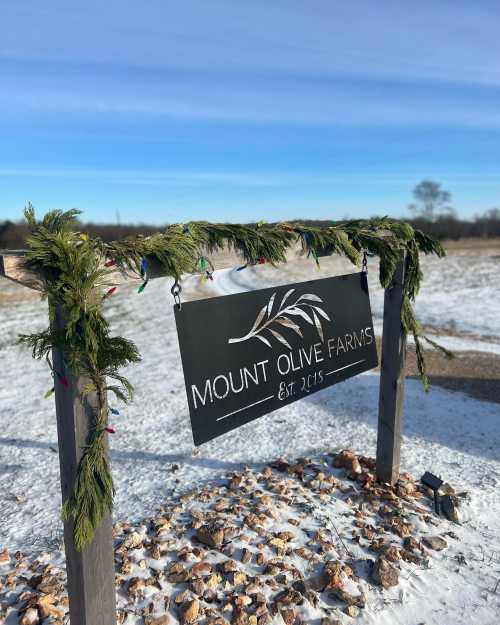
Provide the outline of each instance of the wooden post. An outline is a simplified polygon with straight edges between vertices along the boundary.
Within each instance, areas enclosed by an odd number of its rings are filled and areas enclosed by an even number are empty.
[[[77,551],[73,537],[74,521],[64,522],[64,533],[70,616],[71,625],[116,625],[115,579],[112,528],[111,516],[108,516],[97,530],[92,543],[81,551]],[[63,503],[72,494],[78,466],[97,408],[97,398],[95,393],[82,396],[82,389],[90,381],[83,377],[74,377],[66,368],[60,350],[53,349],[53,364],[56,371],[66,378],[68,386],[63,385],[57,375],[54,380],[62,497]],[[54,324],[57,330],[64,330],[64,321],[60,306],[56,306]]]
[[[403,298],[403,283],[405,272],[405,255],[397,266],[392,284],[385,292],[383,326],[379,402],[376,465],[376,472],[379,482],[394,484],[399,477],[404,390],[406,343],[406,336],[401,323],[401,310]]]

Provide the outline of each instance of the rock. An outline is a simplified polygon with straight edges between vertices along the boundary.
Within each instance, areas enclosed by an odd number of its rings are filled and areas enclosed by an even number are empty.
[[[380,556],[375,563],[372,572],[372,577],[375,582],[385,588],[387,588],[398,585],[399,581],[399,571],[382,556]]]
[[[349,593],[341,588],[333,588],[331,592],[329,593],[332,598],[338,599],[344,603],[348,606],[354,606],[360,608],[364,608],[366,604],[366,598],[363,592],[357,595],[353,595]]]
[[[409,551],[413,551],[417,549],[421,549],[421,545],[420,544],[415,538],[411,536],[408,536],[404,538],[403,543],[404,548]]]
[[[222,580],[220,576],[216,574],[213,574],[205,581],[206,587],[213,590],[214,589],[219,585]]]
[[[52,616],[52,617],[62,619],[65,613],[64,610],[59,609],[54,605],[56,601],[56,597],[52,595],[48,594],[49,595],[43,595],[38,599],[37,604],[38,611],[39,615],[42,619]]]
[[[168,625],[170,618],[168,614],[166,614],[156,617],[145,617],[144,620],[145,625]]]
[[[413,551],[411,551],[404,549],[400,552],[402,558],[405,562],[409,562],[413,564],[420,565],[423,563],[424,558],[420,555],[417,554]]]
[[[359,614],[359,608],[353,605],[349,605],[344,609],[344,613],[350,617],[353,618],[357,617]]]
[[[338,562],[330,561],[325,565],[324,572],[328,580],[326,588],[341,588],[343,585],[343,572],[341,564]]]
[[[324,571],[320,574],[311,576],[306,581],[307,587],[313,591],[318,592],[322,592],[326,587],[329,581],[328,575]]]
[[[422,540],[423,544],[430,549],[437,551],[440,551],[444,549],[448,546],[446,540],[439,536],[425,536]]]
[[[200,604],[198,599],[194,599],[181,605],[180,610],[180,617],[181,623],[188,625],[194,622],[198,617],[200,609]]]
[[[192,594],[189,589],[185,589],[179,593],[175,596],[174,602],[179,605],[185,603],[190,600],[191,600],[192,596]]]
[[[20,620],[18,625],[37,625],[41,622],[38,615],[38,611],[34,608],[28,608]]]
[[[345,468],[348,472],[358,474],[362,472],[361,466],[357,457],[351,450],[343,450],[335,456],[333,462],[333,466],[337,468]]]
[[[239,586],[246,583],[247,581],[247,577],[245,573],[236,571],[230,574],[230,578],[233,585],[235,586]]]
[[[0,566],[5,565],[10,563],[10,556],[7,549],[5,548],[4,550],[0,552]]]
[[[167,580],[171,583],[182,583],[188,581],[191,575],[190,571],[189,571],[179,562],[174,562],[170,568],[167,576]]]
[[[191,581],[190,586],[191,590],[198,596],[202,596],[205,590],[205,583],[200,579],[195,579]]]
[[[130,579],[127,590],[129,596],[137,598],[139,596],[141,596],[145,587],[145,582],[144,578],[134,577]]]
[[[232,625],[248,625],[248,616],[244,610],[245,609],[238,608],[234,609],[233,614],[231,621]]]
[[[207,575],[211,573],[213,569],[212,565],[207,562],[203,561],[193,565],[191,569],[191,573],[194,575]]]
[[[342,625],[341,621],[340,621],[337,619],[333,619],[329,617],[323,617],[321,620],[321,625]]]
[[[252,555],[251,551],[245,548],[243,548],[241,556],[241,562],[245,564],[250,562]]]
[[[233,560],[231,559],[227,559],[229,560],[224,561],[221,566],[223,572],[227,573],[231,572],[238,571],[238,567],[237,563]]]
[[[299,579],[292,584],[293,589],[297,591],[303,595],[305,595],[307,591],[307,589],[306,585],[304,581]]]
[[[144,537],[140,533],[134,532],[127,536],[121,544],[121,548],[126,550],[130,550],[138,548],[142,546]]]
[[[289,588],[279,593],[275,599],[277,603],[288,606],[289,605],[298,604],[296,605],[302,604],[303,600],[302,594],[296,590]]]
[[[460,523],[458,512],[458,500],[455,496],[451,495],[445,495],[440,498],[440,506],[441,510],[447,519],[457,524],[461,524]]]
[[[210,547],[217,549],[221,547],[224,541],[224,529],[215,525],[203,525],[197,529],[196,533],[196,537],[203,543]]]
[[[401,558],[401,554],[400,550],[397,546],[393,545],[386,545],[381,549],[381,553],[384,557],[384,558],[391,562],[398,562]]]
[[[280,613],[282,617],[285,624],[286,625],[293,625],[295,621],[296,616],[294,610],[290,608],[291,609],[282,609]]]

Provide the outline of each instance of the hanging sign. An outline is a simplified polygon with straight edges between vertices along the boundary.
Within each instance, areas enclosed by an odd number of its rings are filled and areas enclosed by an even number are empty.
[[[198,445],[303,397],[377,366],[378,362],[369,298],[366,273],[358,273],[343,276],[316,280],[184,303],[181,308],[174,307],[194,442]]]

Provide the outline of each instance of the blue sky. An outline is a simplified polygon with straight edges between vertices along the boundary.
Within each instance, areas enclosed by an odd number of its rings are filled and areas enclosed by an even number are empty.
[[[361,217],[376,214],[405,215],[414,185],[424,178],[436,179],[452,192],[455,209],[466,217],[500,204],[500,1],[411,1],[261,0],[201,0],[124,2],[0,0],[0,218],[18,219],[28,199],[40,210],[79,207],[89,221],[124,221],[161,223],[193,219],[228,220]]]

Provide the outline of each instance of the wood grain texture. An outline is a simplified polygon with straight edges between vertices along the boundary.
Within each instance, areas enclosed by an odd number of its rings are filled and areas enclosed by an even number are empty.
[[[405,268],[405,258],[398,263],[392,285],[385,291],[380,383],[376,464],[377,477],[380,482],[393,484],[399,477],[404,391],[406,344],[406,336],[401,323],[401,310],[403,298],[403,284]]]
[[[116,617],[112,525],[111,518],[107,517],[96,532],[93,542],[80,552],[76,550],[73,539],[73,522],[65,522],[64,533],[71,625],[116,625]],[[81,392],[88,380],[83,377],[75,377],[66,369],[60,350],[53,349],[53,362],[55,370],[68,380],[67,388],[55,377],[55,394],[62,497],[63,502],[72,494],[78,466],[92,424],[97,404],[96,394],[89,394],[83,398]],[[58,329],[64,329],[64,321],[60,308],[56,306],[55,324]]]

